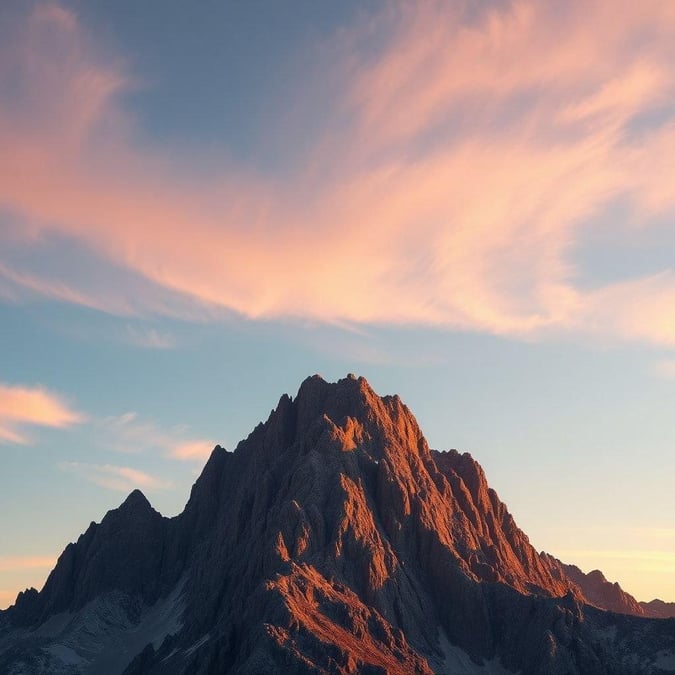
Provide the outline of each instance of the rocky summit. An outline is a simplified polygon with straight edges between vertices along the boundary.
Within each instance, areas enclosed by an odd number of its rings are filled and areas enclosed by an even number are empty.
[[[295,400],[284,394],[275,409],[232,453],[216,447],[194,486],[184,512],[172,519],[163,518],[138,490],[65,549],[42,590],[20,593],[14,605],[0,614],[0,673],[313,673],[622,674],[675,672],[675,619],[647,617],[650,611],[597,575],[588,580],[581,571],[535,550],[488,482],[479,464],[467,453],[431,451],[411,412],[397,396],[379,397],[364,379],[350,376],[333,384],[313,375],[302,383]],[[667,617],[663,602],[650,613]]]

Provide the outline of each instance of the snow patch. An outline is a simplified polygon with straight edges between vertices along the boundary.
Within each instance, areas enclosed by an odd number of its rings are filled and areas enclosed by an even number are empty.
[[[5,648],[15,645],[32,655],[30,664],[17,661],[14,670],[18,667],[17,673],[40,672],[68,675],[75,673],[91,673],[97,675],[119,675],[138,654],[150,643],[157,650],[168,635],[178,633],[182,626],[184,579],[175,588],[171,594],[149,607],[142,604],[138,599],[118,591],[102,594],[75,613],[63,613],[53,616],[33,631],[22,631],[21,635],[11,634]]]
[[[674,672],[675,670],[675,653],[667,651],[663,651],[658,653],[654,666],[662,670]]]
[[[32,634],[33,636],[50,637],[54,637],[62,632],[73,619],[75,615],[72,613],[64,612],[52,616],[38,627]]]
[[[190,647],[185,650],[185,654],[188,656],[190,655],[198,649],[210,639],[210,634],[208,633],[201,638],[201,639],[196,642]]]
[[[458,647],[451,644],[444,631],[439,628],[439,641],[442,657],[438,663],[439,667],[434,669],[437,675],[515,675],[512,671],[505,669],[497,659],[486,661],[481,665],[476,664],[465,651]]]
[[[167,656],[162,659],[162,662],[165,662],[170,659],[177,653],[178,649],[176,648],[174,648]]]
[[[595,628],[593,631],[594,635],[598,638],[599,641],[604,641],[613,644],[616,640],[618,630],[616,625],[612,625],[602,628]]]
[[[87,663],[84,659],[72,649],[64,645],[58,644],[53,644],[48,647],[45,650],[64,664],[68,666],[80,666]]]
[[[154,650],[158,648],[167,636],[178,632],[182,625],[181,619],[183,610],[182,593],[183,584],[179,584],[171,594],[148,608],[143,608],[139,622],[123,627],[115,628],[106,635],[105,643],[89,664],[89,672],[102,675],[122,672],[133,659],[147,644],[152,643]]]

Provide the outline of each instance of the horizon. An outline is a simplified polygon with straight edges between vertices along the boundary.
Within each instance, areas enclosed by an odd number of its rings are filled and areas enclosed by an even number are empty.
[[[292,10],[259,2],[187,9],[177,2],[8,1],[0,7],[0,295],[2,367],[0,371],[0,529],[0,610],[14,603],[18,591],[41,586],[64,548],[137,487],[165,517],[178,514],[214,445],[233,451],[285,392],[291,395],[312,372],[331,382],[352,372],[365,377],[378,395],[399,394],[433,449],[469,451],[534,547],[588,572],[596,568],[639,600],[675,602],[674,462],[675,326],[675,8],[666,2],[614,3],[501,2],[444,4],[296,3]]]

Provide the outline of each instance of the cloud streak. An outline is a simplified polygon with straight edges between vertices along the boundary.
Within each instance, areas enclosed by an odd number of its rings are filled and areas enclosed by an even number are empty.
[[[97,423],[102,432],[101,436],[105,439],[105,447],[116,452],[134,454],[148,452],[157,452],[166,458],[187,461],[194,461],[201,462],[207,459],[216,444],[214,440],[206,439],[185,438],[190,428],[186,425],[176,425],[167,429],[161,428],[151,421],[139,419],[136,412],[128,412],[121,415],[104,418]]]
[[[201,440],[189,441],[175,445],[170,451],[169,456],[175,459],[187,461],[206,461],[216,445],[212,441],[203,439]]]
[[[30,442],[24,427],[38,426],[56,428],[65,428],[84,421],[84,416],[70,407],[61,396],[41,387],[31,388],[0,383],[0,443],[26,444]]]
[[[131,467],[106,464],[96,464],[76,462],[62,462],[59,467],[65,471],[77,474],[86,480],[107,489],[124,492],[128,492],[136,488],[155,490],[167,489],[171,487],[171,483],[160,478]]]
[[[157,330],[153,328],[136,327],[128,324],[125,329],[124,336],[125,340],[130,344],[141,348],[165,350],[172,349],[176,346],[176,341],[170,333]]]
[[[19,571],[29,569],[49,569],[53,568],[57,560],[56,556],[0,556],[0,572],[8,572]]]
[[[207,179],[191,175],[137,137],[133,122],[121,104],[121,94],[137,85],[120,59],[101,52],[73,13],[54,5],[34,11],[17,32],[17,43],[0,46],[0,82],[20,82],[7,104],[0,105],[0,202],[27,223],[14,247],[24,251],[55,236],[69,240],[116,270],[122,282],[93,297],[82,279],[41,277],[35,270],[17,270],[0,256],[0,272],[17,288],[92,307],[136,307],[142,312],[173,313],[172,300],[192,298],[217,316],[229,311],[253,318],[292,317],[338,323],[423,325],[532,338],[563,334],[605,340],[610,337],[675,347],[673,270],[660,270],[587,289],[576,283],[582,269],[573,254],[612,207],[624,204],[620,217],[626,227],[648,229],[658,218],[675,213],[675,108],[675,11],[671,3],[652,0],[639,7],[622,0],[611,4],[596,2],[508,2],[482,8],[454,3],[403,4],[389,7],[334,40],[331,67],[342,75],[333,112],[313,139],[303,169],[287,169],[269,178],[226,165]],[[147,289],[161,288],[169,295],[158,304]]]

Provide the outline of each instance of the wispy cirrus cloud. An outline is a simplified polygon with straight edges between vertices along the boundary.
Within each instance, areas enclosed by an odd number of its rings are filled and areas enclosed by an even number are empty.
[[[208,179],[193,175],[141,140],[120,96],[136,85],[124,60],[102,52],[72,12],[55,4],[36,9],[16,31],[16,43],[0,46],[0,83],[16,83],[0,107],[0,202],[27,222],[23,238],[11,245],[29,249],[55,235],[76,242],[93,257],[113,266],[121,281],[92,298],[82,279],[42,278],[33,270],[11,270],[12,293],[23,287],[66,301],[110,307],[132,305],[139,311],[171,313],[180,299],[192,298],[213,313],[232,311],[248,317],[297,317],[329,322],[431,325],[529,338],[564,333],[587,339],[623,339],[675,347],[673,270],[654,269],[651,274],[583,287],[576,282],[582,270],[574,251],[616,204],[626,227],[643,227],[646,239],[660,217],[675,215],[675,105],[675,11],[671,2],[543,2],[525,1],[480,5],[436,2],[391,5],[335,38],[327,67],[338,73],[334,110],[315,134],[302,169],[289,168],[266,178],[225,164]],[[158,288],[166,292],[160,303],[152,297]]]
[[[35,426],[58,428],[65,428],[84,421],[84,416],[72,408],[63,397],[42,387],[28,387],[0,383],[0,443],[7,443],[26,444],[30,442],[26,429]]]
[[[129,344],[143,348],[164,350],[169,349],[173,349],[176,345],[176,339],[168,332],[159,330],[152,328],[127,325],[124,332],[124,338]]]
[[[207,459],[216,444],[214,440],[190,438],[190,428],[186,425],[176,425],[166,428],[161,427],[152,421],[141,419],[137,413],[131,411],[121,415],[107,417],[97,421],[97,426],[103,431],[102,438],[107,449],[117,452],[131,454],[156,453],[165,458],[201,462]]]
[[[59,466],[63,470],[77,474],[86,480],[102,487],[116,491],[127,492],[136,488],[156,490],[168,489],[172,486],[171,482],[148,473],[131,467],[107,464],[97,464],[77,462],[62,462]]]
[[[162,428],[150,420],[142,420],[136,412],[128,412],[121,415],[92,420],[91,428],[97,431],[92,442],[100,450],[128,455],[153,457],[157,460],[175,460],[203,464],[215,446],[216,442],[206,439],[189,438],[189,427],[185,425],[177,425],[167,428]],[[61,470],[75,474],[87,481],[108,489],[125,492],[138,488],[145,490],[165,490],[173,487],[173,483],[154,472],[150,473],[136,467],[114,463],[96,463],[77,461],[66,461],[59,464]],[[166,464],[156,460],[155,465],[160,473],[166,468]]]

